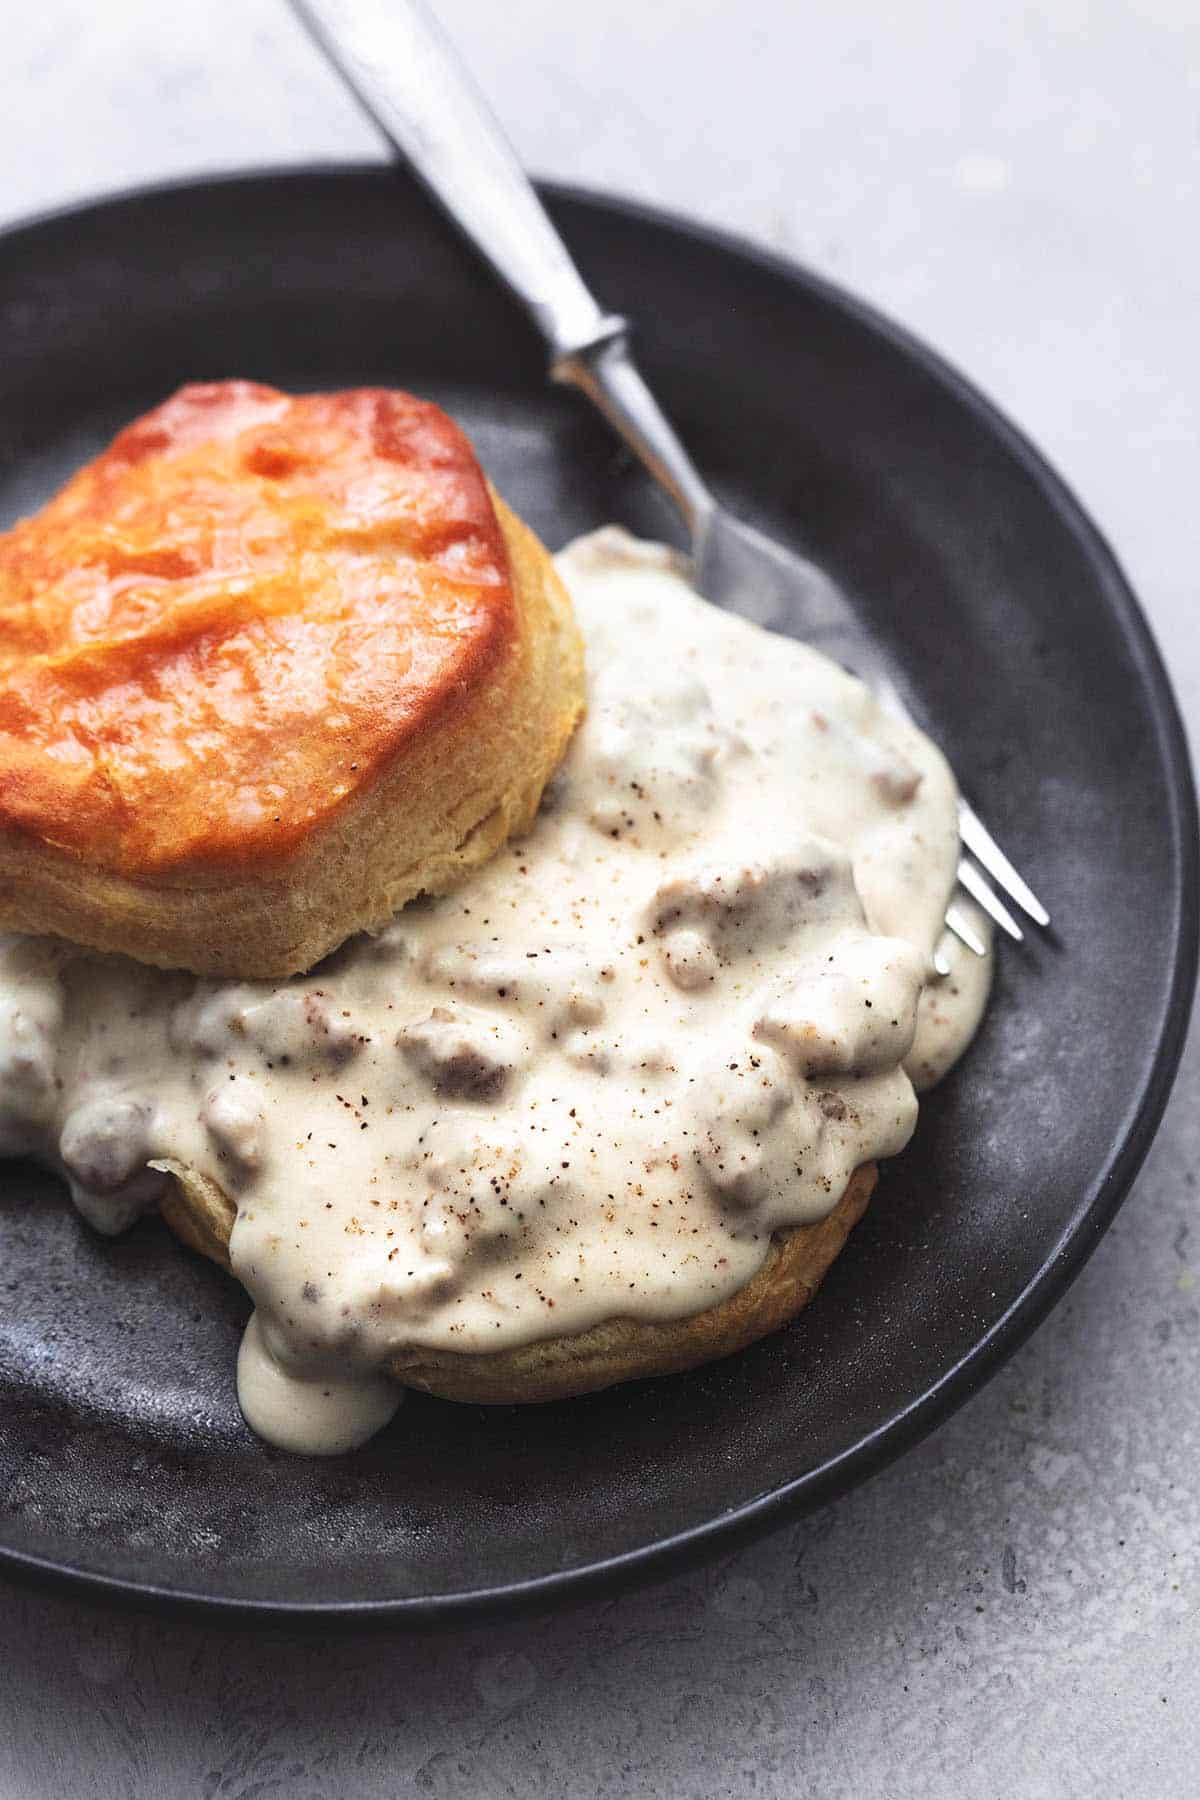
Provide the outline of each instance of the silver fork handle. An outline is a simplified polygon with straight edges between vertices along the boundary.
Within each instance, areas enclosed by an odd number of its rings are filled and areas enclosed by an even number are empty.
[[[580,388],[680,506],[695,537],[710,515],[715,503],[629,355],[626,320],[604,312],[586,286],[491,111],[443,32],[419,0],[290,0],[294,11],[391,143],[529,313],[549,349],[552,377]]]

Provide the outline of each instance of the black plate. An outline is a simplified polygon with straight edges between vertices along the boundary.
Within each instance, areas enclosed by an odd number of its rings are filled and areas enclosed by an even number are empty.
[[[116,1245],[90,1235],[46,1176],[12,1163],[0,1173],[0,1554],[9,1566],[159,1600],[264,1613],[326,1611],[414,1620],[563,1597],[702,1552],[846,1489],[917,1438],[975,1388],[1028,1333],[1096,1245],[1149,1145],[1179,1057],[1196,968],[1196,806],[1176,706],[1142,616],[1103,541],[1038,455],[965,382],[893,326],[813,277],[696,228],[609,200],[551,191],[552,210],[603,302],[638,318],[641,360],[706,472],[730,503],[822,562],[858,596],[911,672],[968,789],[1061,921],[1061,939],[1002,957],[993,1008],[963,1068],[926,1103],[915,1145],[885,1172],[877,1200],[811,1308],[788,1330],[721,1366],[550,1408],[480,1410],[414,1398],[383,1437],[344,1462],[307,1462],[270,1451],[248,1433],[235,1406],[234,1357],[247,1306],[239,1288],[147,1223]],[[274,174],[149,192],[51,218],[0,237],[0,512],[28,511],[127,418],[185,379],[242,374],[289,386],[392,382],[431,394],[461,418],[502,491],[552,545],[609,517],[661,535],[669,515],[577,397],[548,389],[532,333],[403,176],[371,169]]]

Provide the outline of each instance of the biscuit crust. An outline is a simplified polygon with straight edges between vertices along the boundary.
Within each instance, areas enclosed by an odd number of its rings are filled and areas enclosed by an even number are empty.
[[[626,1381],[687,1370],[734,1353],[783,1326],[807,1305],[867,1207],[878,1176],[875,1164],[865,1164],[855,1171],[840,1201],[823,1220],[776,1234],[764,1264],[743,1288],[715,1306],[690,1317],[660,1322],[615,1317],[576,1335],[543,1338],[492,1353],[461,1353],[418,1350],[397,1354],[387,1371],[402,1384],[451,1400],[487,1404],[545,1402],[577,1396]],[[208,1178],[182,1164],[167,1161],[155,1164],[176,1178],[161,1206],[162,1216],[181,1241],[229,1270],[228,1244],[237,1213],[233,1202]]]
[[[489,488],[464,435],[436,406],[381,388],[295,398],[252,383],[227,382],[187,388],[129,427],[37,516],[0,538],[0,927],[51,933],[160,966],[246,979],[282,977],[308,968],[354,932],[380,923],[416,894],[444,892],[528,824],[583,707],[583,654],[568,599],[544,549]]]

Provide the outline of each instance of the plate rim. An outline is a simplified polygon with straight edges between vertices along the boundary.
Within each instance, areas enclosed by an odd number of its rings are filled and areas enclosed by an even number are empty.
[[[1107,538],[1041,451],[968,377],[912,331],[833,280],[770,248],[676,210],[584,185],[537,179],[537,190],[551,206],[575,206],[671,232],[747,263],[830,304],[940,384],[1000,442],[1086,556],[1120,624],[1153,716],[1158,754],[1167,773],[1176,927],[1163,1027],[1147,1079],[1113,1151],[1071,1210],[1052,1249],[1018,1296],[971,1349],[903,1410],[827,1462],[683,1531],[595,1561],[487,1588],[376,1599],[299,1601],[208,1594],[191,1588],[118,1576],[0,1542],[0,1573],[122,1607],[254,1624],[426,1628],[585,1603],[599,1595],[668,1576],[789,1521],[851,1490],[917,1444],[986,1383],[1035,1330],[1086,1264],[1125,1199],[1157,1133],[1186,1043],[1200,954],[1200,818],[1187,736],[1172,683],[1147,618]],[[0,256],[11,256],[18,240],[80,217],[194,192],[404,179],[400,166],[384,161],[320,160],[236,168],[136,184],[37,211],[0,225]]]

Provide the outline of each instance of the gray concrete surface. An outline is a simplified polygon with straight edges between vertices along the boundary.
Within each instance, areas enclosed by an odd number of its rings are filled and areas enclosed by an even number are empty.
[[[1046,1800],[1098,1794],[1188,1800],[1200,1789],[1200,1475],[1197,1470],[1200,1041],[1195,1034],[1166,1123],[1133,1197],[1070,1296],[1000,1377],[918,1451],[843,1502],[701,1573],[564,1616],[418,1641],[380,1637],[311,1642],[119,1617],[78,1604],[0,1587],[0,1796],[391,1798],[395,1796],[854,1796],[856,1800]],[[865,293],[941,347],[1025,426],[1076,487],[1115,543],[1152,617],[1195,731],[1200,721],[1200,646],[1195,629],[1200,161],[1200,16],[1192,0],[1046,0],[1040,7],[850,0],[827,10],[775,0],[617,0],[587,9],[539,0],[442,0],[441,8],[536,170],[639,194],[773,243]],[[0,128],[3,216],[166,174],[259,162],[373,155],[375,142],[276,0],[220,0],[188,9],[142,0],[45,0],[5,12]]]

